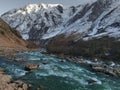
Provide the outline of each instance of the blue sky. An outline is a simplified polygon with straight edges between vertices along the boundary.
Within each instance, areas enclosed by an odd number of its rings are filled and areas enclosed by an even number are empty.
[[[45,3],[49,4],[47,3],[54,4],[63,4],[65,6],[78,5],[78,4],[83,3],[87,1],[94,1],[92,0],[0,0],[1,1],[0,4],[0,14],[2,14],[10,10],[15,8],[19,8],[24,6],[28,4],[37,3],[37,4],[41,3]]]

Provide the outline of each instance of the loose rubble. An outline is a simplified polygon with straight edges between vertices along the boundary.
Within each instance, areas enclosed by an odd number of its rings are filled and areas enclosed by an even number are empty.
[[[27,90],[31,87],[28,86],[31,86],[27,84],[22,81],[18,80],[17,81],[13,81],[12,77],[10,75],[6,75],[4,69],[0,68],[0,90]]]
[[[113,59],[113,61],[108,61],[106,62],[101,60],[95,59],[89,60],[91,59],[83,59],[83,57],[76,57],[68,56],[60,55],[56,55],[56,57],[62,59],[63,61],[66,60],[80,64],[84,65],[82,64],[89,65],[92,69],[93,71],[103,73],[107,75],[119,77],[120,75],[120,63],[116,62],[115,63]]]

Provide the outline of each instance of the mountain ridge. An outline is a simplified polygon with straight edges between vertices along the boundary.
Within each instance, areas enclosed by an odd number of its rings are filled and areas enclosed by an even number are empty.
[[[56,4],[55,5],[49,4],[31,4],[20,9],[14,11],[10,11],[2,15],[1,17],[14,28],[18,30],[20,32],[24,39],[28,39],[31,40],[37,44],[41,44],[41,40],[46,40],[56,36],[64,33],[67,37],[68,36],[72,34],[80,34],[76,37],[78,37],[78,39],[88,40],[94,38],[99,38],[105,36],[107,36],[117,38],[119,39],[120,35],[119,28],[120,30],[119,24],[120,0],[98,0],[96,1],[91,3],[87,3],[82,5],[74,6],[72,6],[66,9],[62,5]]]

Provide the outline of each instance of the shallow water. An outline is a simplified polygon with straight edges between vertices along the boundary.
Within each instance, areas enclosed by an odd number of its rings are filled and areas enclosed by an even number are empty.
[[[41,85],[42,87],[43,85],[44,90],[120,90],[120,78],[115,78],[111,77],[101,74],[97,74],[89,69],[89,67],[77,64],[70,62],[64,60],[64,62],[61,62],[61,59],[60,59],[42,54],[41,54],[40,50],[39,52],[35,52],[27,53],[29,52],[19,53],[17,57],[18,58],[22,57],[27,61],[19,63],[15,62],[12,62],[4,60],[2,60],[6,58],[1,57],[0,60],[0,66],[6,69],[10,75],[11,75],[15,78],[24,80],[25,82],[33,84],[34,87],[29,90],[36,90],[37,87]],[[28,72],[23,69],[24,65],[28,63],[36,63],[40,65],[40,69],[39,70],[35,70]],[[91,83],[88,81],[93,80],[97,81],[95,83]],[[49,63],[45,65],[42,63],[46,62]]]

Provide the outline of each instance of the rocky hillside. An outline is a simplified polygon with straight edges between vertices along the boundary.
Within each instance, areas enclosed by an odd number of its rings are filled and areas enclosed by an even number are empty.
[[[26,49],[26,45],[27,45],[26,41],[23,40],[19,33],[20,32],[18,32],[10,27],[8,24],[1,19],[0,20],[0,52],[3,52],[5,49],[8,53],[9,50],[25,50]]]

